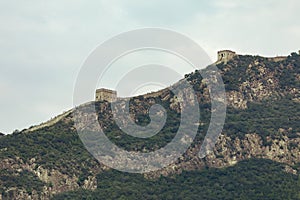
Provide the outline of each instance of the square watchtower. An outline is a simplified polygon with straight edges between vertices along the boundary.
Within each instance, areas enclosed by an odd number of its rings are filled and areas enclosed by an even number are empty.
[[[117,91],[111,90],[105,88],[101,88],[96,90],[96,96],[95,100],[98,101],[104,101],[113,102],[117,100]]]
[[[223,51],[218,51],[218,61],[216,62],[222,62],[226,63],[234,57],[236,56],[236,53],[234,51],[228,50],[221,50]]]

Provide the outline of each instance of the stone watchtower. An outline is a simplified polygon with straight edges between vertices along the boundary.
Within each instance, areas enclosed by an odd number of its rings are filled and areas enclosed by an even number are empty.
[[[116,91],[103,88],[101,88],[96,90],[96,96],[95,100],[98,101],[104,101],[113,102],[117,100],[117,93]]]
[[[218,51],[218,58],[217,62],[219,63],[220,62],[224,62],[225,64],[235,56],[236,56],[236,53],[234,51],[228,50],[220,50],[222,51]]]

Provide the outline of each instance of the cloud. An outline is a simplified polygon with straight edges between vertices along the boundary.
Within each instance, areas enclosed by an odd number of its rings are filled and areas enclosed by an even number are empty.
[[[119,5],[120,9],[124,11],[131,20],[136,21],[140,24],[144,26],[156,26],[177,25],[185,23],[193,18],[197,13],[202,12],[208,13],[212,11],[209,6],[208,1],[200,0],[180,0],[176,1],[168,0],[163,1],[157,0],[150,1],[128,0],[123,1],[113,1],[114,3]]]

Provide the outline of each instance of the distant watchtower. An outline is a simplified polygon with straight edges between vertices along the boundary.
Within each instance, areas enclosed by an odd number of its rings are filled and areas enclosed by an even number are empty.
[[[103,88],[101,88],[96,90],[96,96],[95,100],[98,101],[104,101],[113,102],[117,100],[117,93],[116,91]]]
[[[235,56],[236,56],[236,53],[234,51],[228,50],[221,50],[223,51],[218,51],[218,61],[216,62],[222,62],[226,63],[230,60]]]

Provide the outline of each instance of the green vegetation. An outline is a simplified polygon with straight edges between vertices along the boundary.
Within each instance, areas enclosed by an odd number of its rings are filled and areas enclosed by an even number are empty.
[[[0,152],[0,159],[11,158],[13,159],[17,156],[25,162],[29,163],[31,158],[35,158],[35,163],[39,166],[41,166],[46,169],[56,169],[65,174],[70,175],[77,174],[81,176],[89,176],[88,169],[96,164],[95,160],[84,147],[76,132],[71,130],[72,123],[67,123],[62,121],[50,127],[46,127],[42,129],[29,133],[20,132],[0,138],[0,149],[6,149]]]
[[[232,67],[230,68],[232,69],[225,73],[226,75],[227,76],[223,76],[223,83],[224,81],[226,91],[234,90],[238,90],[241,83],[247,80],[248,77],[249,79],[249,75],[246,72],[247,67],[249,66],[249,62],[253,61],[253,57],[251,56],[240,56],[238,62],[234,62],[232,61],[228,62],[228,66]],[[224,68],[225,65],[223,64],[219,64],[217,67],[220,69]]]
[[[13,172],[9,170],[1,170],[0,173],[0,185],[4,185],[5,186],[0,188],[0,193],[2,193],[4,198],[10,199],[9,197],[9,193],[5,195],[4,191],[9,188],[17,188],[25,190],[29,194],[31,194],[33,190],[37,191],[38,192],[42,191],[44,184],[43,182],[39,180],[37,176],[33,174],[33,173],[26,170],[19,172]]]
[[[291,87],[291,86],[296,88],[299,89],[300,89],[300,82],[299,78],[300,70],[300,55],[299,55],[296,53],[292,53],[288,58],[280,63],[281,64],[280,67],[275,68],[275,70],[279,71],[280,77],[279,75],[280,82],[280,86],[285,89],[287,89]]]
[[[300,128],[298,123],[300,119],[300,103],[294,102],[289,97],[285,97],[277,100],[268,99],[261,102],[256,102],[248,103],[248,109],[242,110],[232,108],[228,108],[227,112],[227,116],[224,128],[225,133],[233,138],[235,137],[244,138],[244,135],[248,133],[258,133],[264,140],[267,136],[271,136],[273,138],[282,136],[282,133],[278,133],[280,127],[286,130],[286,134],[289,138],[300,137],[296,134],[300,132]]]
[[[283,165],[267,160],[254,159],[241,162],[235,166],[222,169],[206,169],[199,171],[183,172],[182,174],[170,177],[162,177],[156,180],[151,180],[145,179],[141,174],[129,174],[111,170],[98,175],[98,189],[92,192],[83,190],[79,191],[66,193],[57,195],[53,199],[57,200],[64,199],[117,199],[171,199],[182,199],[186,200],[191,199],[242,199],[248,200],[265,199],[276,200],[287,199],[300,199],[300,178],[294,175],[285,173]]]

